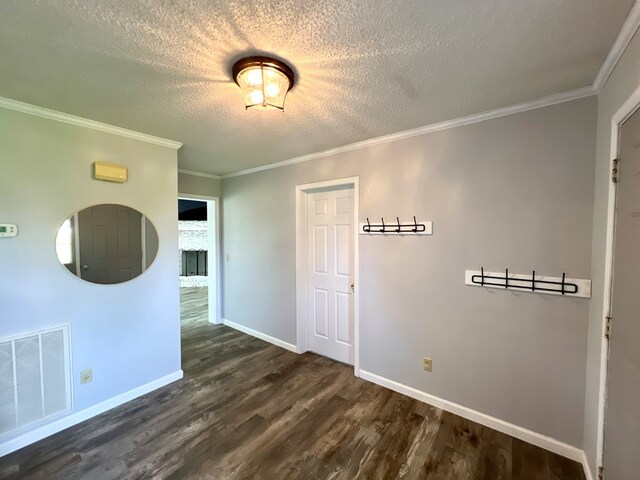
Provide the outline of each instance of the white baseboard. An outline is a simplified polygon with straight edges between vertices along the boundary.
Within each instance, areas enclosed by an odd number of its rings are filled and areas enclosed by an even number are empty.
[[[1,457],[40,440],[86,420],[134,399],[182,378],[184,373],[181,369],[175,372],[116,396],[80,411],[72,413],[13,438],[8,439],[4,443],[0,444],[0,457]]]
[[[457,415],[514,437],[583,464],[586,460],[583,450],[542,434],[529,430],[525,428],[454,403],[432,395],[414,388],[361,369],[360,374],[361,378],[372,382]]]
[[[250,328],[222,318],[222,323],[225,325],[242,332],[260,339],[268,342],[285,349],[293,352],[298,353],[297,347],[294,345],[258,331],[254,330]]]

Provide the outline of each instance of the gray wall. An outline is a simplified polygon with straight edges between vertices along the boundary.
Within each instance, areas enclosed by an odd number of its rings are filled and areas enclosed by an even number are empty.
[[[182,173],[178,173],[178,193],[185,195],[194,195],[216,197],[221,197],[221,183],[220,179],[211,178],[192,175]]]
[[[180,370],[180,336],[177,243],[177,156],[174,150],[126,138],[0,108],[0,221],[18,224],[19,234],[16,238],[0,239],[0,305],[0,337],[66,323],[71,323],[74,401],[76,410],[83,409]],[[146,215],[156,228],[159,239],[159,250],[155,261],[147,271],[137,278],[124,284],[105,286],[85,282],[70,274],[57,260],[54,245],[57,228],[73,212],[99,203],[117,203],[132,207]],[[125,164],[129,169],[129,181],[123,185],[91,180],[91,163],[97,160]],[[93,367],[93,381],[83,385],[79,384],[80,370]]]
[[[610,182],[610,168],[611,120],[613,115],[640,85],[640,34],[636,33],[598,97],[597,147],[595,177],[595,191],[593,221],[592,289],[593,293],[589,318],[589,325],[585,417],[584,448],[592,473],[595,479],[596,465],[600,364],[602,344],[602,330],[604,299],[604,283],[608,190]]]
[[[224,318],[294,344],[296,340],[295,311],[295,218],[294,187],[299,184],[351,176],[360,176],[360,218],[417,218],[434,221],[433,237],[360,237],[361,368],[429,393],[578,446],[582,445],[589,300],[484,289],[464,286],[464,269],[481,268],[527,272],[535,269],[540,274],[590,278],[596,115],[596,99],[592,97],[489,121],[371,147],[295,165],[223,180],[224,250],[231,258],[224,266]],[[422,370],[422,356],[432,356],[434,368],[430,375]]]

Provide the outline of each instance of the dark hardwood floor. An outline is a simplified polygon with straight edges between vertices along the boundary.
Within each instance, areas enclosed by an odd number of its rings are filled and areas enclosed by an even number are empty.
[[[185,378],[0,459],[0,479],[354,479],[540,479],[585,479],[580,464],[410,398],[354,377],[352,368],[311,353],[297,355],[224,326],[214,326],[206,322],[206,289],[184,289],[182,296],[183,366]]]

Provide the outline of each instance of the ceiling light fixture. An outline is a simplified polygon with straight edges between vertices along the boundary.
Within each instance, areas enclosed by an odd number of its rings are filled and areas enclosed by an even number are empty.
[[[233,79],[241,89],[245,104],[245,108],[256,107],[264,109],[274,109],[284,110],[285,97],[294,84],[294,72],[288,65],[274,58],[261,56],[253,56],[241,59],[234,64],[232,69]]]

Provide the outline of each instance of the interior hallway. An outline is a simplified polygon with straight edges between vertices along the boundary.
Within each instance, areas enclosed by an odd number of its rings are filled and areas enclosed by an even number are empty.
[[[311,353],[298,355],[224,326],[208,324],[206,311],[206,289],[181,289],[183,379],[0,459],[0,478],[15,479],[250,479],[351,479],[356,478],[403,479],[537,479],[572,480],[585,479],[579,464],[353,376],[352,368]]]

